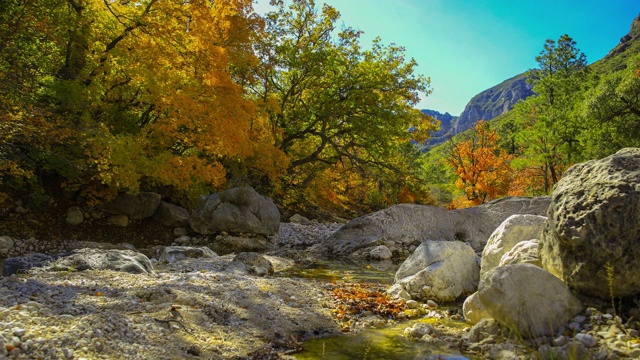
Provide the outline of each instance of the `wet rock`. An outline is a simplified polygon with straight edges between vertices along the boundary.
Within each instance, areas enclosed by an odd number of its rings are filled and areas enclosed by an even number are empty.
[[[561,180],[554,186],[551,205],[549,209],[549,221],[543,234],[541,255],[544,268],[560,278],[571,287],[584,294],[605,299],[610,298],[607,269],[609,264],[613,269],[613,292],[616,296],[625,297],[640,294],[640,247],[637,242],[640,237],[640,148],[627,148],[603,159],[590,161],[572,166],[564,174]]]
[[[476,291],[479,277],[479,268],[477,264],[475,252],[470,246],[460,242],[428,241],[423,243],[402,263],[395,276],[395,283],[405,290],[410,295],[412,299],[425,301],[429,299],[444,302],[452,301],[464,294]]]
[[[138,220],[153,216],[159,206],[161,201],[161,197],[159,194],[148,192],[140,192],[140,194],[134,195],[122,193],[113,200],[101,206],[100,209],[105,212],[116,215],[127,215],[129,218]]]
[[[533,338],[541,336],[553,335],[561,326],[566,324],[582,310],[582,304],[559,279],[540,268],[529,264],[517,264],[495,268],[483,275],[478,288],[478,297],[491,317],[507,327],[523,338]]]
[[[189,222],[189,214],[186,209],[176,205],[167,202],[161,201],[157,209],[153,215],[153,219],[161,223],[166,226],[171,227],[177,226],[182,227],[188,226]]]
[[[73,206],[75,207],[70,207],[67,211],[66,217],[66,221],[69,225],[76,226],[80,224],[84,221],[84,216],[82,212],[79,207]]]
[[[547,218],[543,216],[524,214],[526,215],[513,215],[506,219],[491,235],[482,253],[480,276],[497,266],[498,266],[504,254],[510,251],[517,244],[523,241],[540,238],[540,234],[543,228]]]
[[[162,262],[172,263],[178,261],[191,258],[213,258],[218,256],[217,254],[207,247],[172,246],[169,246],[164,248],[160,256],[159,261]]]
[[[280,223],[280,213],[271,199],[259,194],[251,187],[242,187],[227,190],[201,199],[199,206],[193,212],[189,221],[192,229],[201,234],[212,234],[224,231],[236,234],[244,233],[270,236],[277,233]]]

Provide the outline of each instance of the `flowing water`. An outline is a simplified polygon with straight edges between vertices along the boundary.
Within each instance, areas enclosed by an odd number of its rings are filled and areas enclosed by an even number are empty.
[[[416,359],[429,360],[442,359],[453,360],[476,359],[473,357],[465,357],[459,351],[449,348],[447,342],[436,340],[427,342],[408,338],[403,335],[406,328],[411,327],[418,323],[426,323],[436,326],[460,329],[468,327],[467,323],[447,319],[424,318],[415,320],[409,320],[378,328],[367,328],[355,334],[348,334],[309,340],[303,343],[304,350],[294,355],[299,360],[316,359],[329,359],[333,360],[350,359]],[[328,282],[341,281],[357,283],[372,283],[388,285],[393,283],[395,273],[399,265],[388,262],[362,263],[328,262],[321,262],[307,268],[292,270],[282,275],[293,277],[299,277]]]

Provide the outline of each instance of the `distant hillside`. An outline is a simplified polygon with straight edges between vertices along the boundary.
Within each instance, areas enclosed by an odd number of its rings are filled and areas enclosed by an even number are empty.
[[[520,100],[533,95],[532,86],[526,82],[526,75],[522,73],[507,80],[474,96],[467,105],[457,121],[453,127],[453,134],[457,134],[471,128],[479,120],[490,120],[507,112]]]

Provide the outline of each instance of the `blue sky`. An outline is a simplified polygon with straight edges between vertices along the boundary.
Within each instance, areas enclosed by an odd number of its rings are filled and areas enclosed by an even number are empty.
[[[628,31],[632,21],[640,12],[640,1],[636,0],[463,0],[315,0],[318,6],[327,3],[340,11],[342,24],[364,31],[362,44],[367,47],[375,36],[380,36],[385,44],[394,43],[405,47],[407,56],[412,57],[418,62],[418,72],[431,78],[433,93],[427,97],[423,97],[417,107],[459,115],[468,101],[476,94],[509,78],[537,66],[535,58],[542,49],[546,38],[555,40],[565,33],[571,36],[586,55],[589,63],[593,63],[607,54]],[[262,14],[269,9],[269,0],[257,0],[254,6],[257,12]]]

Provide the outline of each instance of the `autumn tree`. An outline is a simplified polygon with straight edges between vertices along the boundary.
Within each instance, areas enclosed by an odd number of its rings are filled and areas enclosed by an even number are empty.
[[[291,161],[286,173],[286,186],[294,201],[318,203],[320,198],[334,198],[345,204],[356,206],[379,201],[381,205],[388,204],[384,198],[397,196],[410,181],[413,164],[417,159],[417,149],[410,143],[411,137],[421,141],[434,126],[433,122],[412,106],[418,102],[420,93],[429,93],[429,79],[415,73],[416,61],[405,58],[403,47],[384,44],[376,38],[367,50],[360,45],[360,32],[350,28],[335,30],[341,14],[333,7],[325,5],[319,10],[313,0],[293,0],[288,7],[284,1],[275,0],[271,2],[277,9],[267,15],[264,37],[256,48],[262,66],[256,75],[262,81],[250,89],[268,110],[270,123],[274,132],[281,131],[277,143],[279,148],[288,155]],[[417,130],[412,133],[408,131],[413,127]]]
[[[478,205],[508,194],[510,188],[511,174],[510,162],[513,157],[497,146],[499,138],[495,131],[489,128],[488,122],[482,121],[477,121],[469,139],[456,143],[452,138],[448,156],[446,160],[449,166],[453,168],[455,173],[458,177],[456,184],[458,188],[464,191],[465,200],[458,199],[454,203],[456,207],[464,207]]]
[[[558,181],[566,167],[579,159],[580,153],[578,138],[582,128],[581,122],[576,115],[581,87],[586,77],[586,57],[576,46],[575,41],[567,35],[563,35],[557,41],[547,40],[542,51],[536,58],[539,68],[528,73],[528,79],[533,85],[535,95],[515,105],[520,129],[518,136],[518,144],[522,151],[520,163],[523,167],[535,168],[540,174],[544,193],[549,193],[553,185]]]
[[[11,176],[18,174],[11,166],[11,156],[20,158],[38,173],[49,170],[61,178],[68,187],[84,191],[89,196],[125,191],[137,191],[142,188],[181,194],[182,199],[220,188],[235,174],[257,173],[275,180],[287,165],[287,158],[275,145],[274,133],[265,114],[257,109],[254,100],[247,99],[240,79],[258,62],[251,47],[263,22],[253,14],[250,0],[227,0],[211,2],[206,0],[168,1],[147,0],[135,2],[87,0],[44,0],[27,2],[10,1],[0,14],[11,25],[1,28],[0,40],[3,44],[0,77],[5,81],[0,89],[3,118],[10,124],[1,128],[4,141],[0,146],[0,158],[13,170],[3,172]]]

